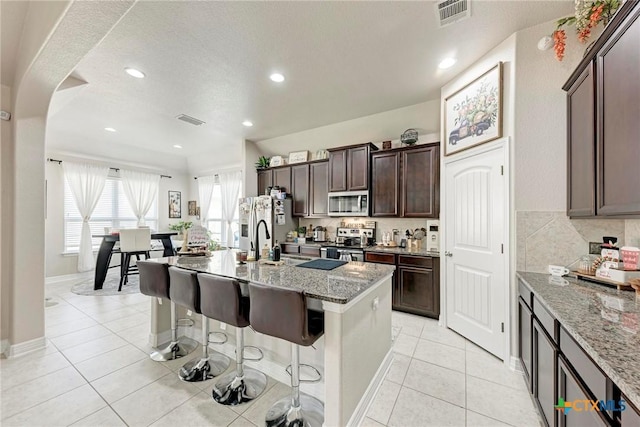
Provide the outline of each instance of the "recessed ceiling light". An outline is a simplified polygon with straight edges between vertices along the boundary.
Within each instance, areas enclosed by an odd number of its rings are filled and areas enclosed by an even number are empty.
[[[184,147],[180,146],[182,145],[176,144],[172,146],[177,149],[181,149]]]
[[[270,75],[270,79],[275,82],[279,82],[277,83],[284,82],[285,78],[282,74],[278,73],[274,73]]]
[[[242,122],[242,126],[243,125],[247,127],[252,127],[253,125],[252,121],[246,120]]]
[[[446,58],[439,63],[438,67],[441,69],[446,69],[451,67],[456,63],[456,59],[449,57],[450,58]]]
[[[111,127],[107,127],[103,129],[106,131],[111,132],[116,132],[116,129]]]
[[[137,78],[141,79],[145,77],[145,75],[142,71],[132,68],[127,67],[126,69],[125,67],[125,72],[131,76]]]

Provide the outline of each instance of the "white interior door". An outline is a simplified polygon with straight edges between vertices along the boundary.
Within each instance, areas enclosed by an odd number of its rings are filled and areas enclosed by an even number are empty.
[[[506,355],[504,324],[507,318],[506,305],[508,290],[505,269],[507,257],[504,253],[506,200],[505,196],[506,186],[503,174],[504,147],[499,148],[449,163],[445,165],[445,189],[446,193],[445,210],[445,264],[446,320],[449,327],[503,360]]]

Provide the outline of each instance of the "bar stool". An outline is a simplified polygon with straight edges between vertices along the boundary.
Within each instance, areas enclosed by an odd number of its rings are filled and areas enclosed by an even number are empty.
[[[233,406],[253,400],[265,390],[267,382],[266,374],[244,366],[244,328],[249,326],[249,298],[242,297],[240,285],[237,280],[206,274],[198,274],[201,296],[201,312],[208,317],[231,325],[236,328],[236,370],[220,378],[214,386],[212,393],[214,400],[220,404]]]
[[[292,344],[291,361],[291,381],[292,393],[290,397],[282,399],[272,405],[265,417],[266,427],[277,426],[322,426],[324,421],[324,406],[322,402],[312,396],[300,395],[299,389],[300,379],[299,346],[309,346],[316,342],[324,333],[324,313],[307,309],[306,298],[304,292],[288,289],[249,283],[251,305],[250,320],[252,328],[258,332],[288,341]]]
[[[130,266],[131,256],[135,255],[138,262],[140,259],[140,255],[144,255],[146,260],[150,258],[151,234],[149,228],[138,228],[134,229],[123,229],[119,231],[120,241],[121,263],[121,276],[119,284],[118,292],[120,292],[123,285],[127,285],[128,276],[134,274],[138,274],[138,268]]]
[[[166,299],[170,300],[170,293],[169,268],[168,264],[145,260],[138,262],[138,266],[140,277],[140,290],[142,294],[161,299]],[[176,359],[184,356],[192,352],[198,344],[190,338],[184,337],[178,338],[177,333],[178,322],[175,303],[171,300],[171,341],[164,349],[153,352],[150,356],[154,361],[167,361]]]
[[[202,317],[202,339],[201,343],[203,353],[200,359],[191,361],[182,366],[179,372],[179,376],[181,380],[189,382],[198,382],[208,380],[223,373],[228,367],[230,363],[229,358],[218,352],[209,352],[209,323],[207,318],[204,314]],[[175,267],[169,267],[170,283],[170,293],[172,301],[196,313],[201,314],[200,306],[201,302],[200,297],[200,289],[196,272]]]

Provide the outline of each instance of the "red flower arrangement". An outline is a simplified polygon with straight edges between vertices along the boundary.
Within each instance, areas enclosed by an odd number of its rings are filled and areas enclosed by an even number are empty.
[[[579,0],[575,0],[575,15],[558,20],[556,29],[553,33],[554,48],[557,60],[562,61],[564,57],[566,42],[566,35],[565,31],[562,27],[575,23],[578,39],[581,43],[585,43],[591,35],[591,30],[601,22],[606,25],[613,16],[620,5],[620,0],[599,0],[593,1]]]

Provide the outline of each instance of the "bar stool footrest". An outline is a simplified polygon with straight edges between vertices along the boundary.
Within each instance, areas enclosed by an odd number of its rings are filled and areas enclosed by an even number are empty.
[[[209,334],[208,343],[211,344],[224,344],[228,341],[228,337],[226,333],[220,332],[210,332]],[[220,337],[220,334],[223,338],[222,340],[218,341],[213,341],[209,338],[214,334],[218,334]]]
[[[180,327],[190,327],[194,326],[195,323],[193,319],[186,318],[182,318],[177,320],[177,326]]]
[[[259,361],[263,359],[264,358],[264,354],[262,350],[258,347],[245,345],[244,350],[248,349],[249,348],[256,350],[259,354],[259,356],[255,357],[246,357],[243,351],[243,359],[246,361]]]
[[[322,375],[319,371],[318,369],[313,366],[308,364],[304,364],[300,363],[298,367],[305,367],[309,368],[315,372],[316,376],[315,378],[308,379],[304,379],[300,378],[299,381],[301,383],[316,383],[321,381],[322,379]],[[288,365],[285,369],[289,376],[293,375],[292,374],[291,369],[291,365]]]

